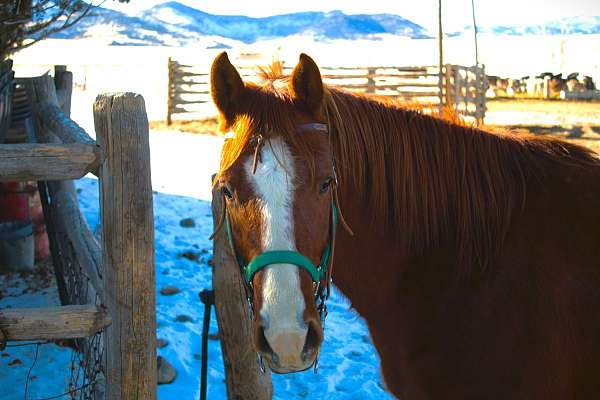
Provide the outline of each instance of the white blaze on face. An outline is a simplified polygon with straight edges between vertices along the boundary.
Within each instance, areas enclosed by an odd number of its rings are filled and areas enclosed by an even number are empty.
[[[247,177],[259,199],[263,216],[262,251],[281,250],[296,250],[294,234],[293,214],[294,186],[294,166],[292,156],[286,143],[280,138],[276,138],[262,146],[261,159],[254,175],[252,171],[252,158],[245,163]],[[260,311],[260,316],[263,320],[265,337],[282,365],[299,364],[308,329],[302,318],[306,304],[301,290],[298,267],[290,264],[274,264],[264,268],[263,281],[262,305]]]

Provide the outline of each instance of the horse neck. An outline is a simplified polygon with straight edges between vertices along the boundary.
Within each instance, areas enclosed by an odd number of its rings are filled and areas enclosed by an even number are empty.
[[[334,97],[337,116],[334,122],[334,148],[340,172],[340,198],[341,208],[356,236],[352,238],[341,235],[339,251],[338,284],[351,298],[353,293],[360,297],[384,296],[384,288],[398,281],[406,265],[424,257],[450,256],[451,262],[463,268],[458,274],[470,272],[471,267],[484,264],[504,238],[514,211],[522,199],[525,185],[521,154],[523,147],[519,143],[477,130],[443,121],[439,119],[345,94],[336,93]]]

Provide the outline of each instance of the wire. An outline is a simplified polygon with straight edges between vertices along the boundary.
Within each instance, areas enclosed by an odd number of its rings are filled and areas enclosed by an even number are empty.
[[[93,384],[90,382],[79,387],[65,392],[58,395],[55,395],[50,397],[46,397],[38,399],[36,400],[49,400],[58,399],[64,396],[71,395]]]
[[[34,367],[37,361],[39,350],[40,343],[39,345],[39,342],[36,346],[34,358],[32,363],[29,369],[26,380],[25,387],[24,399],[27,400],[28,386],[30,379],[31,374]]]

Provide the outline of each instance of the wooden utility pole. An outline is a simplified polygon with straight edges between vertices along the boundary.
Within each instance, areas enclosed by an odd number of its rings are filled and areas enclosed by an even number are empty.
[[[474,33],[474,37],[475,57],[475,65],[479,67],[478,50],[478,39],[477,41],[478,30],[476,22],[475,9],[474,0],[471,0],[472,10],[472,16]]]

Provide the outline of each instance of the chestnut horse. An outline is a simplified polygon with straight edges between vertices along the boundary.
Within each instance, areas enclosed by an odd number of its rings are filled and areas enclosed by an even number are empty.
[[[596,155],[580,146],[555,139],[491,132],[455,124],[386,102],[323,85],[317,64],[304,54],[289,78],[268,79],[261,85],[244,83],[224,52],[215,59],[211,73],[212,97],[220,113],[220,127],[231,138],[224,143],[218,182],[226,211],[220,218],[247,284],[249,300],[254,310],[254,339],[257,350],[275,373],[304,370],[316,361],[323,337],[321,320],[330,277],[365,319],[381,359],[382,373],[388,390],[401,399],[597,399],[600,395],[600,162]]]

